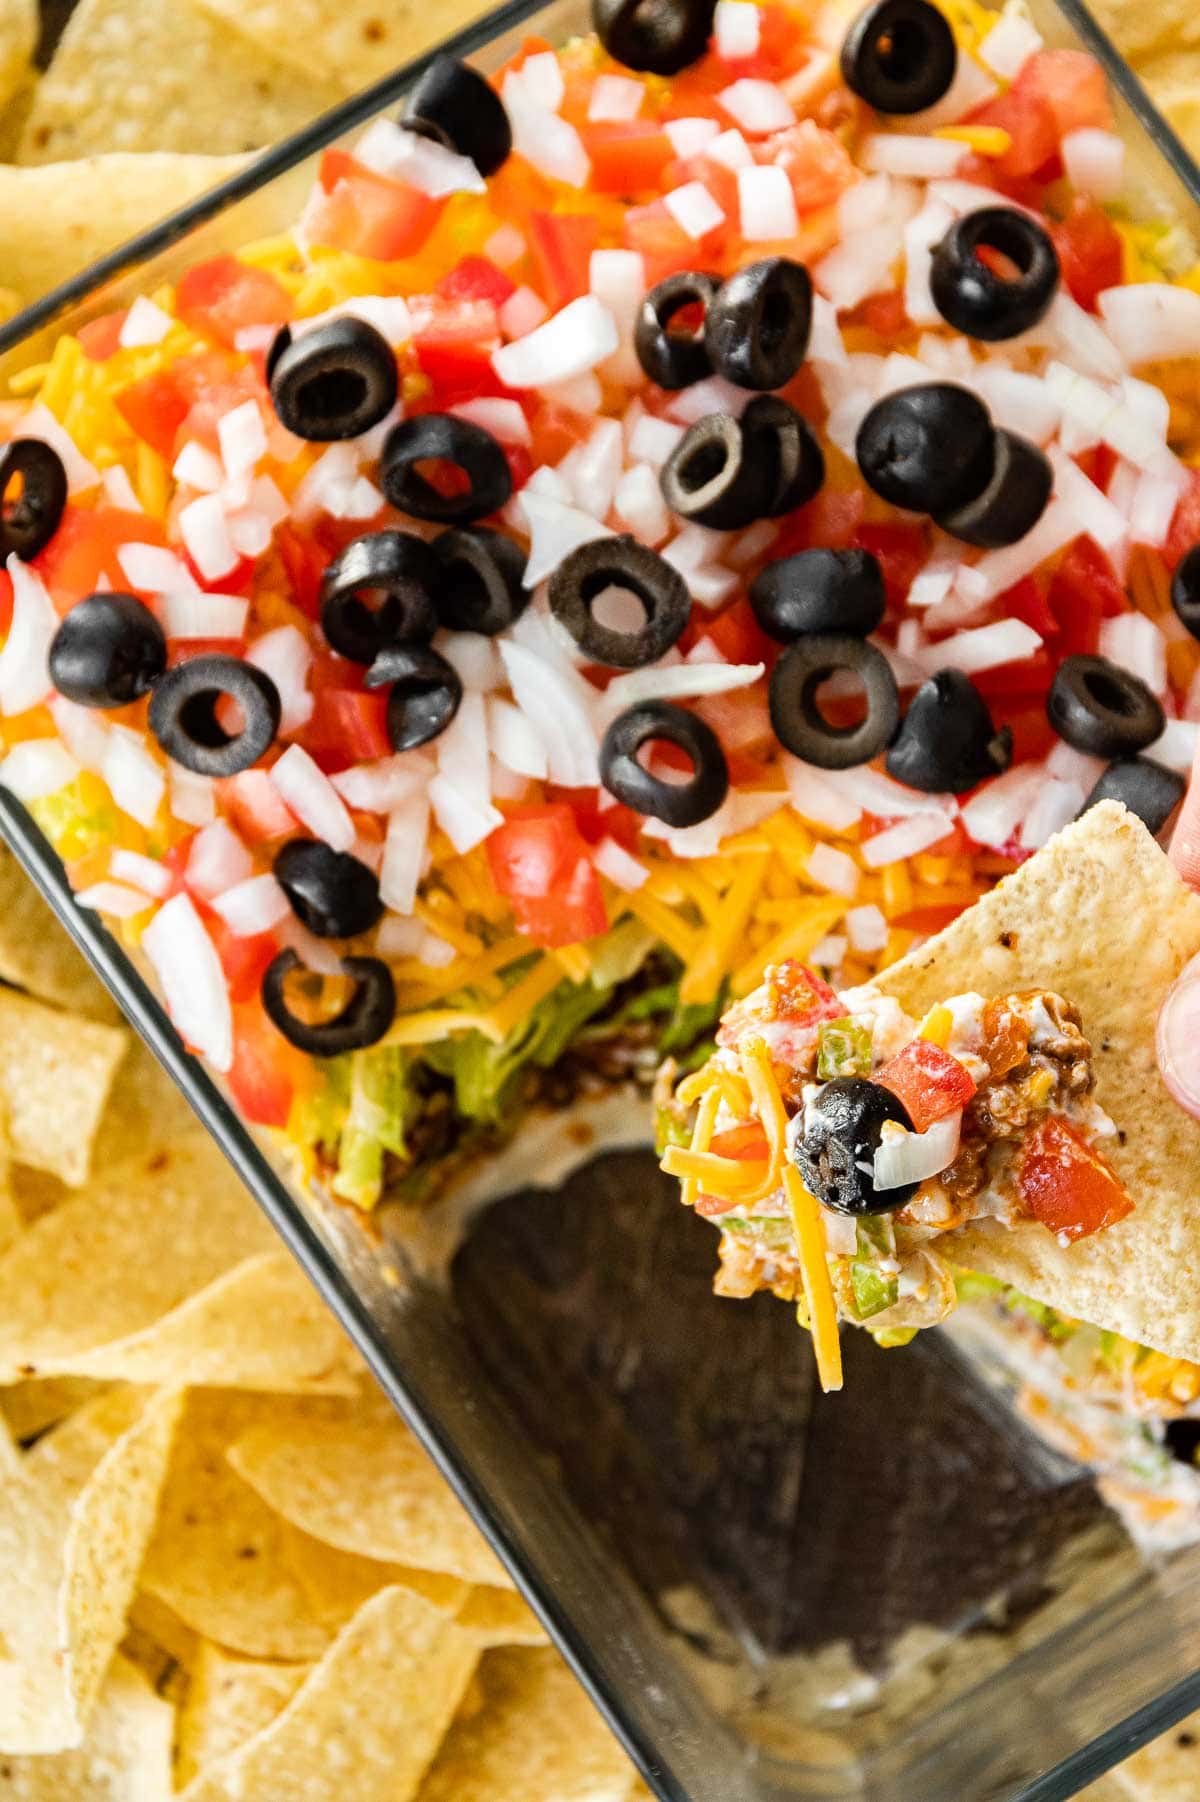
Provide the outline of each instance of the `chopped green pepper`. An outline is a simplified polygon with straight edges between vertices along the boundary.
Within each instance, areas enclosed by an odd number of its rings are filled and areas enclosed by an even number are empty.
[[[818,1033],[817,1076],[823,1080],[852,1075],[869,1076],[872,1064],[872,1030],[869,1024],[859,1024],[847,1016],[821,1024]]]

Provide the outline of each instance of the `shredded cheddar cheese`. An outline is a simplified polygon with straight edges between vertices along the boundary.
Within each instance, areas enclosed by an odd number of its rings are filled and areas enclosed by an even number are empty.
[[[842,1388],[842,1367],[836,1303],[826,1257],[825,1237],[817,1202],[807,1190],[794,1166],[785,1164],[783,1181],[795,1232],[808,1314],[807,1324],[811,1332],[821,1386],[826,1393]]]
[[[715,1084],[701,1099],[692,1135],[691,1150],[696,1153],[707,1153],[721,1104],[721,1091]],[[684,1179],[681,1188],[681,1198],[685,1206],[694,1207],[700,1193],[700,1182],[695,1176]]]
[[[935,129],[932,135],[937,138],[961,143],[981,156],[995,158],[1003,157],[1013,147],[1010,133],[1001,127],[991,126],[948,126]]]
[[[766,1135],[769,1155],[768,1170],[761,1189],[745,1197],[748,1204],[762,1200],[780,1186],[782,1168],[787,1158],[786,1134],[787,1117],[766,1044],[758,1036],[747,1036],[739,1043],[739,1054],[745,1079],[760,1123]]]
[[[944,1049],[947,1045],[954,1025],[954,1016],[948,1008],[939,1005],[930,1010],[922,1022],[919,1031],[919,1037]]]
[[[682,1178],[695,1177],[705,1192],[730,1201],[746,1201],[751,1193],[759,1189],[769,1171],[767,1160],[734,1160],[709,1152],[695,1152],[683,1146],[668,1146],[663,1156],[662,1167],[669,1174]]]

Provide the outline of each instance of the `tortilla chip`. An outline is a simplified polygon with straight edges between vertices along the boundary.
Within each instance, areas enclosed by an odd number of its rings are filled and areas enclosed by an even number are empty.
[[[239,1658],[206,1640],[199,1647],[186,1698],[179,1716],[176,1747],[175,1782],[180,1788],[218,1759],[235,1750],[267,1726],[281,1713],[313,1668],[308,1664],[282,1664]]]
[[[418,1443],[397,1418],[381,1409],[372,1418],[352,1417],[289,1429],[285,1422],[266,1421],[230,1446],[229,1462],[273,1509],[304,1531],[340,1549],[361,1556],[447,1574],[479,1583],[513,1587],[505,1571]]]
[[[175,1719],[174,1708],[156,1695],[144,1675],[118,1654],[110,1665],[90,1722],[86,1747],[54,1756],[6,1758],[0,1763],[0,1797],[5,1802],[171,1802],[171,1749]]]
[[[1200,142],[1200,17],[1194,9],[1188,8],[1178,36],[1155,33],[1159,53],[1139,64],[1137,73],[1157,105],[1186,144],[1194,150]],[[1143,8],[1141,15],[1148,30],[1158,26],[1160,15],[1156,6]]]
[[[6,104],[27,80],[38,38],[40,22],[37,0],[0,0],[0,105]]]
[[[6,1571],[0,1607],[0,1749],[20,1753],[58,1752],[79,1744],[114,1650],[122,1636],[126,1611],[149,1535],[180,1409],[176,1393],[126,1390],[99,1397],[38,1443],[0,1490],[0,1564]]]
[[[119,1009],[67,935],[7,847],[0,845],[0,979],[62,1008],[110,1024],[120,1021]],[[6,280],[17,280],[6,257]],[[13,247],[13,261],[20,259],[21,247]]]
[[[134,1597],[127,1614],[127,1628],[153,1641],[176,1663],[189,1670],[194,1663],[201,1640],[160,1598],[140,1589]]]
[[[302,1802],[410,1802],[466,1690],[478,1655],[474,1643],[436,1610],[406,1590],[389,1587],[370,1600],[341,1633],[280,1715],[256,1736],[209,1767],[181,1793],[186,1802],[243,1802],[248,1796]]]
[[[27,1227],[0,1262],[0,1380],[32,1376],[46,1368],[67,1369],[83,1354],[149,1328],[236,1264],[275,1248],[274,1236],[211,1141],[198,1129],[166,1145],[148,1144],[109,1169],[86,1189]]]
[[[247,34],[268,53],[282,56],[302,69],[311,65],[311,46],[319,44],[321,67],[348,92],[370,85],[488,10],[482,0],[459,0],[433,11],[412,0],[382,5],[381,0],[201,0],[206,9]]]
[[[118,1065],[129,1043],[126,1034],[119,1029],[58,1011],[10,990],[0,990],[0,1094],[7,1109],[12,1158],[79,1187],[87,1178],[96,1131]]]
[[[1158,51],[1164,52],[1160,59],[1164,65],[1173,60],[1168,53],[1180,47],[1200,42],[1200,18],[1187,0],[1158,0],[1152,5],[1139,4],[1137,0],[1093,0],[1089,9],[1111,35],[1128,58],[1139,60]]]
[[[289,64],[185,0],[79,0],[39,89],[19,147],[20,164],[46,164],[105,152],[168,151],[228,155],[258,149],[288,134],[337,103],[345,90],[311,70],[325,61],[310,39],[308,69]]]
[[[369,1598],[385,1587],[400,1586],[418,1595],[461,1626],[460,1611],[472,1593],[468,1584],[454,1577],[378,1561],[343,1552],[287,1523],[284,1537],[286,1561],[303,1588],[315,1617],[332,1629],[339,1629]]]
[[[1111,1773],[1113,1784],[1133,1802],[1193,1802],[1200,1793],[1200,1715],[1194,1714],[1142,1748]]]
[[[483,1706],[461,1713],[448,1734],[419,1793],[419,1802],[510,1802],[518,1795],[522,1802],[627,1802],[635,1774],[629,1760],[557,1653],[548,1649],[505,1649],[485,1653],[476,1676]]]
[[[33,1440],[105,1390],[106,1385],[84,1377],[53,1377],[18,1382],[0,1390],[0,1412],[5,1418],[14,1439],[23,1444]]]
[[[477,1638],[482,1645],[493,1646],[517,1645],[540,1646],[548,1643],[548,1635],[535,1615],[522,1598],[511,1591],[487,1586],[475,1586],[456,1614],[457,1625]]]
[[[1153,1047],[1157,1012],[1168,987],[1200,946],[1200,897],[1188,891],[1143,825],[1117,802],[1094,807],[935,938],[884,973],[877,984],[916,1016],[943,998],[974,989],[988,996],[1038,986],[1057,990],[1078,1008],[1094,1051],[1097,1099],[1115,1121],[1124,1142],[1107,1142],[1104,1149],[1136,1206],[1133,1215],[1100,1233],[1066,1247],[1035,1221],[1009,1229],[994,1221],[979,1222],[945,1237],[941,1247],[957,1263],[992,1274],[1062,1311],[1177,1356],[1200,1359],[1200,1230],[1196,1199],[1200,1168],[1200,1126],[1173,1103],[1159,1076]]]

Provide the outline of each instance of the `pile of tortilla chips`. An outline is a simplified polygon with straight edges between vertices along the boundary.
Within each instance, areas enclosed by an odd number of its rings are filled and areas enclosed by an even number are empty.
[[[212,1145],[50,921],[8,855],[0,852],[0,980],[0,1018],[0,1800],[13,1802],[329,1802],[622,1802],[640,1792],[633,1771],[465,1513],[368,1379],[350,1347]]]

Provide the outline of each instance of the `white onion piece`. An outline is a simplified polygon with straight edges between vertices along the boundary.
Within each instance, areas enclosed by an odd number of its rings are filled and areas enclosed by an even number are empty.
[[[1044,40],[1031,21],[1023,13],[1006,9],[983,38],[978,49],[980,60],[997,75],[1006,81],[1012,81],[1028,58],[1043,47]]]
[[[447,632],[437,637],[436,648],[454,668],[467,692],[488,693],[502,684],[502,669],[495,643],[492,639],[478,632]]]
[[[174,321],[171,316],[147,297],[139,295],[131,305],[118,335],[118,344],[123,348],[133,348],[153,345],[161,342],[172,328]]]
[[[526,253],[527,247],[525,239],[515,225],[505,224],[497,228],[484,243],[484,254],[501,269],[506,269],[520,261]],[[639,100],[642,94],[641,83],[630,83],[638,89]]]
[[[818,843],[809,855],[804,866],[807,877],[816,887],[852,898],[857,892],[861,878],[859,867],[848,854],[824,843]]]
[[[701,664],[686,662],[672,666],[650,666],[616,677],[597,699],[597,711],[606,719],[627,708],[649,700],[676,700],[724,693],[749,686],[762,677],[765,667],[762,663],[737,665],[724,662]]]
[[[273,534],[268,518],[253,507],[240,507],[227,514],[227,522],[231,544],[241,557],[257,558],[265,554],[271,543]]]
[[[111,504],[121,509],[134,513],[144,513],[144,509],[123,466],[114,464],[104,471],[101,480],[104,491]]]
[[[132,542],[118,547],[117,561],[125,578],[133,589],[152,594],[176,594],[200,591],[185,561],[171,550],[155,545]]]
[[[1180,495],[1181,484],[1173,475],[1159,475],[1148,471],[1141,474],[1134,492],[1129,513],[1130,532],[1134,542],[1156,548],[1162,546],[1167,539]]]
[[[280,732],[287,735],[300,729],[311,717],[316,703],[306,684],[313,659],[309,642],[296,626],[284,625],[265,634],[251,644],[246,654],[247,660],[270,677],[278,691],[281,705]]]
[[[1058,429],[1061,416],[1060,404],[1042,379],[1022,372],[1012,370],[997,362],[976,366],[969,384],[990,409],[995,426],[1018,432],[1040,446],[1046,445]]]
[[[634,425],[628,436],[628,452],[631,459],[647,463],[656,468],[661,468],[684,435],[684,428],[679,424],[644,413]]]
[[[939,603],[947,597],[954,583],[956,573],[961,563],[962,553],[949,546],[939,546],[913,580],[909,590],[908,602],[910,607],[923,610]]]
[[[1041,784],[1020,828],[1019,842],[1025,849],[1039,850],[1059,831],[1076,817],[1089,791],[1078,781],[1047,777]]]
[[[905,265],[905,310],[909,318],[917,325],[940,325],[941,315],[933,299],[931,289],[932,250],[945,235],[954,220],[954,214],[945,203],[930,201],[903,228],[903,246]]]
[[[661,493],[661,487],[652,467],[647,462],[633,464],[619,480],[613,499],[613,505],[617,518],[641,542],[651,548],[660,546],[671,532],[671,517]]]
[[[529,796],[530,783],[528,779],[515,773],[499,762],[493,754],[491,761],[491,791],[493,801],[498,804],[505,801],[523,803]]]
[[[74,781],[81,772],[81,765],[64,745],[51,738],[26,740],[17,744],[0,761],[0,783],[23,802],[34,801],[56,793]]]
[[[598,872],[622,891],[632,893],[640,889],[649,878],[650,872],[646,866],[611,837],[604,837],[593,853],[593,863]]]
[[[1161,434],[1146,418],[1143,411],[1130,406],[1125,400],[1057,361],[1053,361],[1047,367],[1044,378],[1047,389],[1059,404],[1065,416],[1074,419],[1109,445],[1120,455],[1143,469],[1160,470],[1170,459]]]
[[[1193,719],[1168,720],[1163,732],[1146,750],[1146,755],[1159,763],[1185,774],[1191,771],[1200,739],[1200,725]]]
[[[565,91],[564,77],[558,57],[551,51],[542,51],[526,57],[517,73],[524,93],[536,104],[554,112],[561,106]]]
[[[1100,622],[1099,651],[1102,656],[1138,677],[1161,699],[1167,694],[1168,680],[1166,655],[1167,641],[1155,622],[1137,611],[1130,611]]]
[[[926,648],[925,658],[930,667],[957,669],[970,674],[1026,659],[1039,649],[1043,641],[1033,629],[1018,619],[1006,619],[963,631]]]
[[[569,553],[581,545],[614,534],[592,515],[572,506],[566,506],[550,497],[529,493],[528,486],[521,493],[520,499],[530,536],[529,554],[524,577],[525,587],[534,588],[551,574]]]
[[[743,76],[716,95],[717,102],[747,134],[760,137],[795,124],[795,112],[777,83]]]
[[[286,893],[272,873],[253,875],[214,897],[211,905],[237,937],[248,937],[273,930],[289,916],[291,909]]]
[[[577,447],[571,484],[575,500],[580,507],[602,522],[610,509],[624,462],[623,434],[620,422],[614,419],[599,418],[586,441]]]
[[[575,188],[584,188],[590,173],[590,161],[583,143],[574,127],[556,113],[530,102],[517,92],[511,92],[507,77],[503,92],[513,134],[514,149],[542,175]]]
[[[986,554],[973,566],[962,566],[955,587],[981,601],[993,598],[1011,587],[1079,535],[1081,528],[1073,511],[1063,502],[1053,497],[1034,527],[1016,544]]]
[[[665,560],[686,577],[693,571],[708,563],[721,558],[729,542],[729,533],[690,522],[682,526],[663,554]]]
[[[741,133],[735,129],[731,128],[719,134],[705,148],[705,155],[709,160],[719,163],[734,172],[752,166],[754,158],[749,146]]]
[[[1059,740],[1045,759],[1044,767],[1048,775],[1063,781],[1079,783],[1088,793],[1105,768],[1104,760],[1080,751],[1069,745],[1063,740]]]
[[[1018,766],[982,786],[961,811],[962,823],[971,838],[980,844],[993,848],[1001,848],[1011,840],[1045,780],[1044,770],[1037,763]]]
[[[211,451],[190,438],[178,454],[172,467],[172,473],[179,483],[205,493],[215,493],[222,485],[225,474],[220,459]],[[125,550],[133,551],[158,548],[130,544],[117,553],[120,560]]]
[[[249,603],[246,599],[193,589],[166,594],[163,606],[163,623],[168,637],[181,640],[196,639],[238,640],[243,636]]]
[[[787,173],[776,165],[758,165],[737,172],[739,211],[742,236],[749,243],[776,241],[797,236],[799,227],[794,195]]]
[[[1101,548],[1110,554],[1121,552],[1129,537],[1128,523],[1120,512],[1074,461],[1060,450],[1051,447],[1049,454],[1055,477],[1055,493],[1061,505],[1068,509],[1073,517],[1077,533],[1090,535]]]
[[[905,818],[921,814],[953,814],[955,807],[954,796],[922,793],[896,782],[882,772],[864,765],[841,771],[822,771],[822,778],[861,810],[881,818]]]
[[[27,411],[20,421],[20,435],[38,438],[56,451],[64,465],[70,495],[74,496],[96,487],[101,481],[100,473],[83,454],[63,426],[44,403],[36,402]]]
[[[700,153],[720,132],[720,127],[716,121],[710,118],[697,117],[666,121],[662,128],[671,143],[677,157],[683,159],[690,158]]]
[[[183,823],[201,827],[212,821],[216,815],[215,783],[212,777],[186,770],[182,766],[172,763],[168,767],[169,795],[169,810],[173,818]]]
[[[526,445],[531,444],[531,433],[527,416],[518,402],[502,397],[483,396],[452,405],[448,410],[453,415],[480,426],[502,443]]]
[[[1096,128],[1083,128],[1065,134],[1061,143],[1061,151],[1068,180],[1074,188],[1103,202],[1114,201],[1121,195],[1125,176],[1125,144],[1114,132]]]
[[[666,411],[670,418],[688,426],[714,412],[726,412],[739,419],[753,397],[747,390],[737,388],[720,377],[713,376],[704,379],[673,395],[667,404]]]
[[[102,880],[76,892],[74,899],[80,907],[100,912],[114,918],[126,919],[134,917],[152,905],[150,898],[134,888],[122,883]]]
[[[670,191],[662,199],[668,212],[689,238],[698,241],[724,223],[725,214],[707,187],[697,179]]]
[[[221,499],[218,495],[202,495],[181,509],[177,517],[177,522],[185,547],[204,580],[218,580],[233,569],[239,561],[238,554],[231,543]]]
[[[1069,293],[1060,287],[1042,323],[1029,335],[1054,345],[1061,357],[1069,361],[1073,368],[1082,374],[1101,380],[1118,380],[1123,376],[1128,359],[1101,322],[1077,303]]]
[[[12,554],[5,561],[13,589],[12,621],[0,657],[0,711],[5,717],[20,714],[44,699],[51,688],[48,666],[49,648],[59,624],[59,618],[39,574]]]
[[[227,476],[233,481],[253,470],[267,450],[267,436],[256,400],[248,399],[221,417],[217,423],[217,436],[222,460]]]
[[[503,815],[489,803],[481,803],[476,795],[466,793],[445,775],[437,774],[429,784],[428,799],[438,824],[459,854],[465,854],[503,823]]]
[[[845,369],[849,364],[837,319],[836,310],[824,296],[814,293],[812,303],[812,321],[808,352],[809,360],[817,364],[823,364],[835,369]]]
[[[473,163],[436,142],[406,130],[390,119],[376,119],[354,146],[354,158],[377,173],[393,177],[400,176],[433,199],[459,191],[485,192],[485,186]]]
[[[515,342],[500,347],[492,356],[493,369],[505,384],[513,388],[531,388],[568,380],[592,369],[616,350],[620,339],[612,313],[590,293],[573,300],[542,325]]]
[[[956,1110],[920,1133],[886,1129],[874,1157],[873,1185],[876,1191],[884,1192],[938,1175],[953,1163],[958,1152],[961,1126],[961,1110]]]
[[[1129,364],[1200,355],[1200,293],[1161,282],[1148,282],[1107,289],[1098,296],[1097,306],[1111,339]]]
[[[621,75],[601,74],[594,82],[589,100],[588,117],[590,122],[629,122],[636,118],[640,111],[646,91],[642,83]]]
[[[350,851],[356,838],[352,820],[335,788],[306,751],[298,745],[291,745],[268,773],[272,784],[295,817],[316,836],[336,851]]]
[[[208,900],[247,879],[253,873],[253,858],[239,836],[224,819],[218,819],[197,834],[191,845],[185,871],[185,878],[188,888],[203,899]]]
[[[716,53],[722,60],[733,61],[753,56],[759,47],[761,13],[758,6],[743,0],[717,0],[714,16],[714,45]]]
[[[292,337],[300,337],[335,319],[346,317],[358,319],[374,328],[392,346],[403,344],[414,335],[409,301],[400,296],[366,295],[351,295],[319,313],[291,323]],[[268,332],[273,339],[273,328],[268,328]]]
[[[510,701],[494,697],[488,702],[488,736],[494,757],[509,771],[524,778],[543,779],[548,775],[548,762],[545,742],[522,711]]]
[[[867,230],[850,234],[824,256],[813,269],[813,279],[818,289],[839,312],[851,310],[869,295],[892,287],[894,266],[902,251],[903,229],[899,221],[885,221]]]
[[[147,895],[157,899],[165,898],[172,885],[172,875],[165,865],[150,857],[124,849],[116,849],[111,856],[109,866],[110,875],[116,880],[137,888]]]
[[[381,898],[388,907],[401,914],[411,913],[424,867],[427,850],[430,806],[427,793],[419,792],[410,796],[389,814],[384,853],[379,875]]]
[[[465,692],[454,717],[433,745],[439,772],[461,795],[479,810],[486,810],[490,804],[490,769],[485,702],[481,692]]]
[[[889,930],[888,922],[879,908],[873,904],[865,904],[847,911],[844,921],[850,944],[857,952],[872,953],[883,950],[887,942]]]
[[[946,138],[909,136],[901,134],[878,134],[866,137],[860,148],[861,167],[869,171],[927,180],[944,179],[953,176],[969,149],[965,144]]]
[[[939,101],[917,113],[896,118],[888,122],[894,130],[926,134],[962,121],[977,108],[997,94],[998,85],[973,56],[960,46],[954,76],[950,86]]]
[[[903,819],[864,841],[860,848],[863,861],[871,868],[878,868],[913,856],[935,844],[952,830],[955,820],[950,812],[929,812]]]
[[[422,945],[426,929],[420,920],[413,916],[390,913],[380,922],[376,936],[376,950],[382,956],[396,958],[416,955]]]
[[[545,401],[574,412],[590,420],[602,410],[603,393],[599,378],[594,371],[588,371],[567,381],[548,383],[539,388],[539,392]],[[611,358],[605,358],[605,365],[611,362]]]
[[[509,339],[518,339],[527,336],[549,317],[549,307],[533,289],[522,284],[513,291],[497,310],[497,319],[504,336]]]
[[[581,701],[571,681],[554,664],[512,640],[501,640],[499,646],[515,702],[546,746],[549,779],[568,787],[596,786],[598,782],[597,737],[586,705]]]
[[[593,252],[589,262],[589,290],[608,309],[616,324],[620,342],[617,350],[603,365],[606,374],[628,386],[640,385],[642,373],[633,342],[638,312],[646,289],[644,260],[640,253],[621,249],[606,249]]]
[[[189,896],[180,893],[165,903],[142,935],[141,946],[156,973],[170,1017],[182,1037],[218,1071],[227,1071],[233,1062],[233,1036],[232,1013],[224,972],[217,953]]]
[[[304,927],[298,918],[293,915],[282,920],[277,929],[277,938],[281,948],[291,948],[306,969],[323,976],[338,977],[344,974],[340,955],[337,950]]]
[[[350,807],[365,812],[390,813],[417,793],[422,793],[435,768],[432,760],[419,751],[411,751],[366,764],[361,764],[333,775],[330,782]]]
[[[835,783],[827,779],[826,773],[784,752],[783,770],[792,807],[804,820],[837,832],[847,831],[861,820],[862,808],[850,796],[843,794]]]
[[[166,773],[150,753],[140,735],[125,727],[112,726],[106,746],[101,773],[118,807],[141,825],[150,827],[154,825],[166,791]]]

